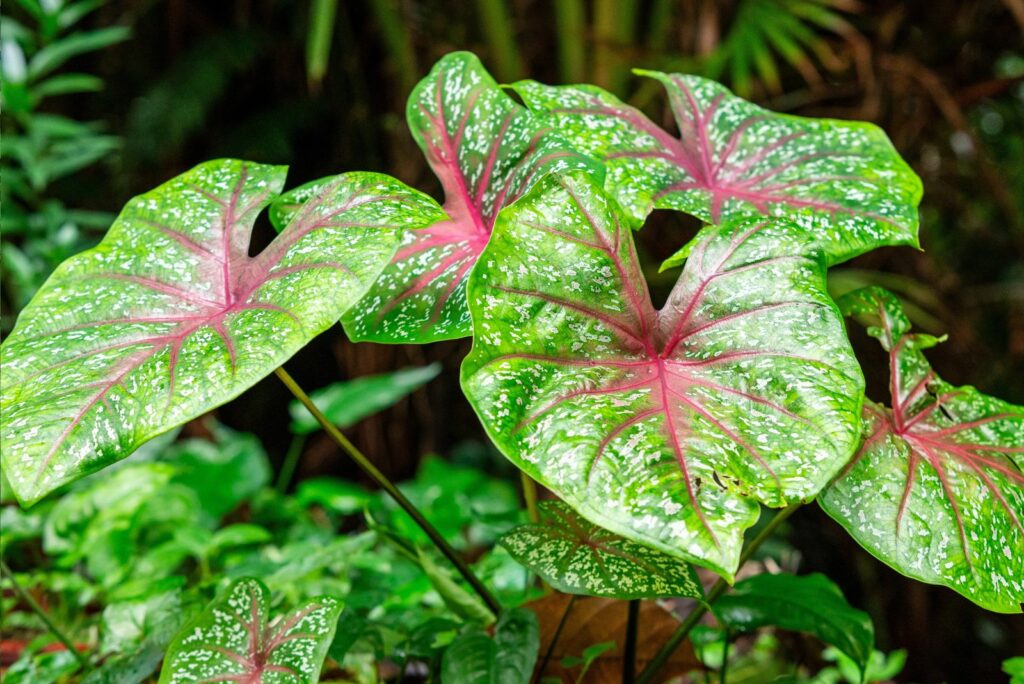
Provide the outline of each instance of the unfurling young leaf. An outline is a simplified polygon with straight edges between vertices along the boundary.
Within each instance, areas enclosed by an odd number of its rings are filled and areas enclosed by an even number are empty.
[[[921,195],[921,182],[893,148],[885,133],[871,124],[775,114],[736,97],[723,86],[701,77],[637,70],[639,74],[655,78],[666,87],[680,137],[670,135],[637,110],[595,86],[547,86],[528,80],[513,85],[529,108],[549,114],[559,133],[580,151],[602,160],[608,171],[606,186],[638,225],[653,208],[676,209],[715,224],[740,217],[766,215],[790,219],[805,228],[806,240],[820,244],[830,265],[884,245],[917,245],[918,205]]]
[[[253,258],[248,255],[250,234],[257,215],[282,187],[286,169],[231,160],[208,162],[129,202],[100,245],[61,264],[25,310],[2,348],[2,424],[3,467],[18,498],[30,504],[58,486],[125,457],[145,441],[235,397],[270,372],[332,323],[364,293],[396,250],[401,228],[415,228],[437,220],[440,213],[431,199],[389,177],[370,173],[344,174],[322,182],[273,243]]]
[[[568,593],[622,599],[673,597],[703,598],[703,591],[695,572],[689,565],[675,557],[627,539],[592,524],[563,502],[541,502],[541,521],[516,527],[498,540],[517,561],[540,576],[552,588]]]
[[[196,682],[253,682],[289,684],[312,684],[318,681],[321,668],[333,638],[343,604],[332,597],[319,597],[293,611],[270,619],[270,591],[258,580],[246,578],[236,582],[201,615],[180,631],[168,650],[161,673],[160,684],[192,684]]]
[[[575,153],[561,138],[550,134],[549,127],[503,92],[473,54],[458,51],[442,58],[412,92],[407,105],[407,123],[444,190],[447,219],[414,234],[407,233],[397,254],[360,303],[342,320],[351,339],[392,343],[418,343],[468,336],[472,332],[465,291],[466,279],[488,241],[498,211],[518,198],[547,173],[573,168],[589,168],[594,173],[601,173],[600,165]]]
[[[1024,590],[1024,409],[981,393],[972,387],[953,387],[938,377],[921,351],[937,343],[934,337],[912,333],[895,295],[875,286],[847,294],[839,302],[847,314],[870,317],[874,325],[868,329],[889,353],[891,408],[868,401],[864,407],[864,440],[852,462],[820,496],[820,505],[872,554],[906,576],[949,587],[989,610],[1020,613]]]
[[[719,598],[714,607],[714,612],[732,632],[750,632],[765,626],[776,626],[783,629],[810,633],[849,656],[864,673],[867,667],[874,647],[874,628],[869,615],[850,606],[840,589],[824,575],[814,574],[801,576],[765,573],[742,580],[728,593]]]
[[[825,291],[823,258],[805,251],[808,230],[772,219],[743,220],[702,232],[664,309],[653,308],[623,212],[592,178],[577,174],[550,177],[499,217],[497,228],[470,281],[469,294],[475,329],[474,349],[463,365],[463,388],[490,436],[506,456],[596,525],[731,577],[737,566],[744,529],[756,522],[760,503],[774,507],[813,498],[851,457],[859,432],[863,379],[844,332],[842,319]]]

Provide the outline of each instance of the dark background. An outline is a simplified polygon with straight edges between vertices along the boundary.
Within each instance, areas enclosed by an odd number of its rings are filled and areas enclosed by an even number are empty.
[[[898,2],[811,0],[552,2],[548,0],[401,1],[341,0],[324,34],[331,46],[321,75],[307,64],[313,13],[331,2],[278,0],[120,0],[109,3],[87,21],[90,26],[130,26],[131,39],[74,61],[71,66],[103,77],[103,92],[50,100],[46,110],[101,124],[107,132],[123,137],[119,151],[47,189],[74,207],[114,212],[129,198],[204,160],[226,156],[290,165],[290,185],[348,170],[380,170],[437,195],[439,187],[404,125],[404,103],[409,90],[439,56],[457,48],[476,51],[501,82],[528,76],[549,83],[584,81],[609,87],[671,128],[663,95],[629,74],[630,66],[709,73],[771,109],[805,115],[869,120],[881,125],[924,182],[921,239],[925,251],[882,249],[833,270],[834,290],[870,283],[884,284],[906,297],[919,329],[950,335],[930,356],[939,373],[954,384],[969,384],[1018,404],[1024,403],[1024,6],[1021,0]],[[901,681],[1001,682],[1000,661],[1024,653],[1024,619],[987,613],[951,591],[907,580],[873,559],[813,505],[794,516],[789,539],[805,559],[800,571],[825,571],[876,620],[880,649],[907,648],[910,655]],[[308,390],[336,380],[439,360],[446,371],[425,390],[351,430],[351,437],[394,479],[410,477],[424,453],[447,453],[484,436],[458,387],[458,367],[470,344],[466,340],[420,347],[348,344],[338,326],[316,340],[287,366]],[[271,378],[217,413],[226,424],[259,434],[279,461],[288,445],[286,391]],[[791,58],[769,49],[774,69],[743,68],[745,50],[770,43],[774,16],[802,21],[813,37]],[[656,212],[637,240],[650,265],[676,250],[694,224],[669,212]],[[298,477],[319,473],[361,477],[325,437],[310,441]],[[868,377],[869,397],[887,399],[881,350],[858,329],[850,331]],[[259,249],[272,237],[270,226],[261,218],[253,248]],[[581,25],[572,25],[561,11],[582,8]],[[652,277],[656,300],[669,283]],[[17,306],[5,300],[4,312],[8,326]]]

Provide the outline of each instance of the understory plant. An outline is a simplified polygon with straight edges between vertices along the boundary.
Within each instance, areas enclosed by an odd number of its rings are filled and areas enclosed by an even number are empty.
[[[285,191],[285,168],[237,160],[209,161],[130,201],[99,246],[63,262],[24,310],[2,348],[3,472],[24,506],[127,457],[157,436],[201,416],[275,372],[298,400],[296,421],[325,430],[401,508],[403,527],[367,513],[368,528],[423,572],[458,622],[434,625],[428,668],[446,682],[525,682],[565,666],[582,680],[607,649],[596,643],[558,660],[561,630],[576,610],[621,610],[620,658],[623,681],[655,682],[689,637],[708,608],[715,613],[723,644],[768,625],[815,634],[867,679],[881,669],[870,621],[823,575],[759,575],[736,581],[739,569],[796,508],[815,501],[875,557],[911,578],[949,587],[988,610],[1020,613],[1024,589],[1024,408],[940,380],[923,354],[941,339],[913,332],[897,298],[880,288],[857,290],[833,302],[826,287],[827,268],[881,246],[917,246],[920,182],[880,130],[870,124],[794,117],[765,111],[703,77],[642,71],[666,89],[677,129],[673,134],[597,87],[512,83],[519,104],[466,52],[445,56],[410,94],[409,127],[445,191],[444,204],[384,174],[351,171]],[[415,344],[473,335],[473,348],[462,364],[462,388],[494,446],[522,471],[528,501],[537,481],[553,494],[524,525],[507,528],[500,548],[567,598],[558,625],[542,644],[536,611],[521,607],[529,592],[501,597],[460,552],[459,545],[345,437],[325,395],[311,398],[280,366],[318,334],[340,321],[353,341]],[[169,641],[160,681],[316,682],[325,659],[373,616],[346,602],[346,587],[327,583],[274,604],[259,563],[234,578]],[[654,306],[632,236],[655,208],[684,212],[705,223],[693,238],[680,235],[662,269],[682,269],[663,307]],[[889,355],[891,395],[887,406],[865,398],[863,373],[848,340],[844,317],[864,323]],[[691,611],[658,638],[642,632],[654,598],[692,598]],[[251,227],[265,208],[279,234],[261,253],[250,256]],[[709,569],[721,578],[705,591],[693,566]],[[637,649],[657,638],[663,646],[641,657]],[[766,508],[778,511],[751,534]]]

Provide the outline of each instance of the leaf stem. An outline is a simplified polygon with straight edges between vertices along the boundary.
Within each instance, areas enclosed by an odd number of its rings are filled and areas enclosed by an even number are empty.
[[[636,653],[638,630],[638,617],[641,603],[639,599],[629,600],[625,639],[622,684],[634,684],[636,675]]]
[[[301,457],[305,441],[305,435],[294,435],[290,444],[276,481],[275,488],[278,492],[284,494],[288,488]]]
[[[8,579],[17,595],[41,620],[52,634],[71,652],[81,667],[85,670],[89,670],[89,663],[86,657],[77,649],[72,641],[50,618],[44,610],[28,591],[23,588],[15,578],[14,574],[4,560],[0,560],[0,570]]]
[[[695,605],[683,620],[677,629],[640,674],[636,684],[649,684],[668,660],[714,603],[729,588],[729,583],[720,577],[706,595],[705,601]],[[802,503],[795,503],[779,511],[744,549],[739,560],[738,567],[742,567],[753,554]]]
[[[522,491],[530,522],[535,523],[539,522],[539,514],[537,504],[537,489],[535,481],[524,471],[520,470],[520,474]]]
[[[390,480],[318,409],[309,397],[296,382],[283,368],[279,367],[275,371],[278,377],[292,393],[314,417],[331,438],[349,455],[364,472],[392,497],[395,501],[420,527],[439,551],[451,562],[466,581],[496,616],[500,616],[502,611],[499,603],[465,562],[436,529]]]
[[[572,608],[578,596],[572,593],[569,599],[546,651],[538,667],[534,681],[539,681],[543,676],[544,671],[552,655],[566,623]]]

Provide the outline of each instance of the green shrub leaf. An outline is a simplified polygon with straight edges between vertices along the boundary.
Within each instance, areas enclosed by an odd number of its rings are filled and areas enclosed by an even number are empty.
[[[869,332],[878,337],[890,355],[890,407],[868,402],[864,408],[864,441],[852,462],[822,494],[819,504],[868,551],[903,574],[925,582],[947,586],[989,610],[1020,613],[1024,593],[1024,409],[981,393],[972,387],[953,387],[938,377],[921,351],[938,342],[931,336],[913,334],[895,296],[880,288],[867,288],[847,294],[839,301],[848,314],[873,318]]]
[[[839,587],[823,575],[817,573],[803,576],[764,573],[742,580],[728,593],[719,598],[713,607],[716,614],[733,632],[750,632],[765,626],[776,626],[783,629],[810,633],[849,656],[863,672],[867,666],[874,647],[874,628],[869,615],[850,606]]]
[[[493,639],[477,628],[472,628],[457,638],[445,652],[442,660],[441,681],[462,684],[529,684],[537,658],[540,642],[538,619],[533,612],[521,608],[506,611],[498,621]]]
[[[334,383],[309,395],[315,404],[337,427],[346,428],[366,417],[390,407],[406,396],[436,377],[441,371],[441,365],[436,363],[427,366],[401,369],[393,372],[356,378],[346,381]],[[289,406],[292,419],[291,431],[296,434],[308,434],[320,430],[321,426],[302,404],[296,400]]]
[[[680,597],[703,598],[703,592],[695,572],[689,565],[675,557],[624,538],[590,523],[563,502],[541,502],[541,522],[519,526],[502,537],[499,542],[519,562],[537,574],[553,588],[566,593],[621,599]]]
[[[607,187],[638,224],[654,208],[677,209],[714,223],[751,215],[768,215],[790,219],[807,229],[807,237],[819,242],[831,265],[883,245],[917,245],[917,205],[922,194],[920,180],[895,151],[884,132],[869,123],[803,118],[772,113],[733,95],[722,85],[696,76],[637,71],[662,82],[667,91],[679,133],[677,138],[659,127],[640,112],[595,86],[552,87],[526,80],[513,86],[530,108],[549,113],[561,134],[581,151],[603,160],[608,170]]]
[[[462,367],[464,389],[491,438],[510,459],[596,525],[730,576],[736,569],[744,529],[756,521],[761,503],[774,507],[813,497],[851,457],[859,432],[863,379],[847,340],[840,315],[824,290],[824,260],[804,253],[806,231],[786,222],[758,219],[735,222],[702,232],[664,309],[654,309],[621,208],[587,175],[550,177],[499,217],[497,229],[471,280],[469,294],[475,329],[474,348]]]
[[[291,612],[270,619],[270,593],[259,580],[246,578],[233,583],[225,594],[210,604],[204,613],[180,631],[168,650],[161,673],[160,684],[180,684],[217,681],[276,682],[283,684],[311,684],[319,681],[319,673],[333,638],[343,604],[332,597],[319,597]]]
[[[285,168],[225,160],[206,163],[129,202],[100,245],[63,263],[26,308],[2,348],[3,468],[21,502],[34,502],[54,488],[126,456],[148,439],[231,399],[261,379],[333,322],[363,294],[396,250],[400,228],[420,227],[438,213],[432,200],[383,174],[343,174],[321,183],[279,237],[257,257],[247,255],[253,221],[284,183]]]

